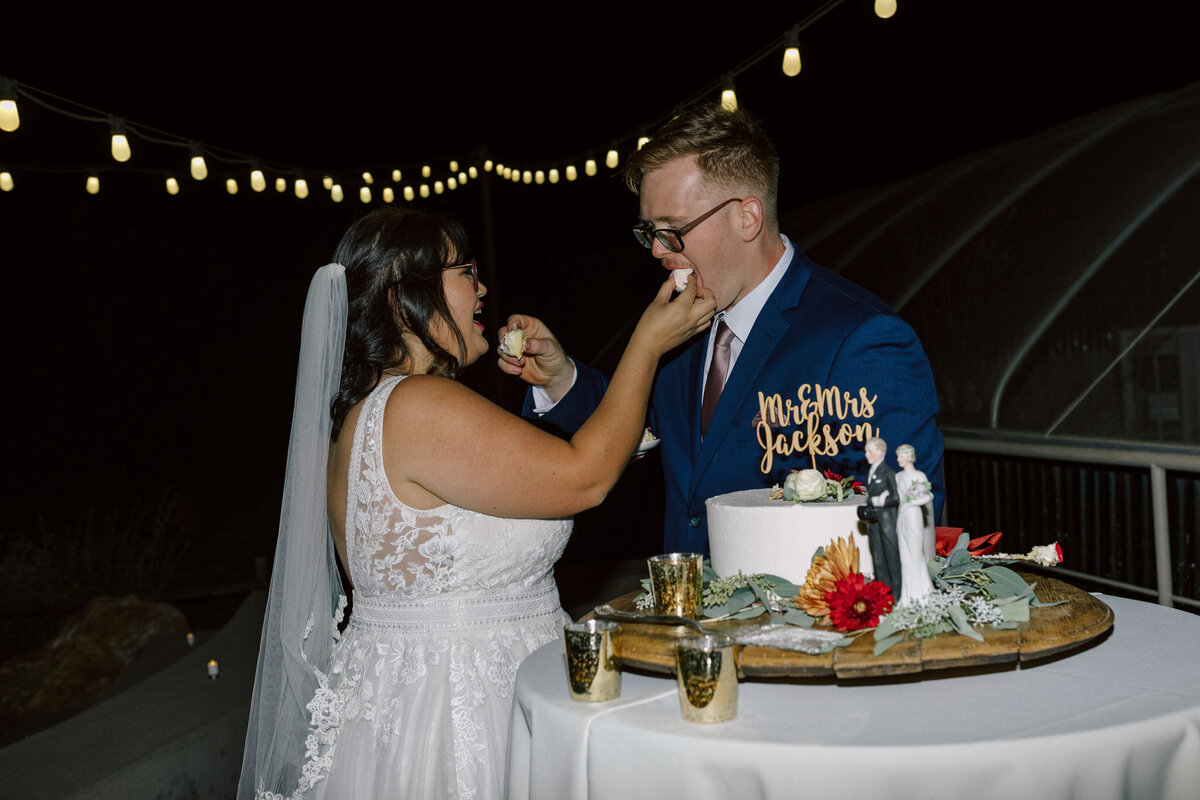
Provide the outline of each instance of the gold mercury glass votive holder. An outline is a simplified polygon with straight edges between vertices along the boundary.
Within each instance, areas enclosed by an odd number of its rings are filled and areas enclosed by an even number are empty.
[[[735,718],[737,713],[738,683],[733,641],[725,637],[706,635],[682,640],[677,643],[675,652],[677,680],[683,720],[696,723],[721,723]]]
[[[566,652],[568,681],[571,699],[584,702],[599,702],[618,698],[621,690],[621,673],[615,657],[615,649],[618,645],[621,632],[621,624],[611,621],[588,620],[564,625],[564,641]]]
[[[655,613],[696,618],[701,601],[702,587],[702,569],[703,555],[696,553],[672,553],[653,556],[648,559],[648,563]]]

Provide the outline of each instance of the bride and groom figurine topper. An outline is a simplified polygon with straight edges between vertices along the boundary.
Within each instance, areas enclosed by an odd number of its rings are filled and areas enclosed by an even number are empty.
[[[934,591],[927,566],[934,553],[935,541],[930,484],[925,474],[915,468],[915,448],[905,443],[896,449],[897,461],[901,468],[898,476],[886,462],[887,443],[881,438],[874,437],[865,442],[865,455],[870,467],[867,479],[867,504],[858,508],[858,517],[868,523],[868,540],[877,579],[890,587],[897,604],[918,599]]]

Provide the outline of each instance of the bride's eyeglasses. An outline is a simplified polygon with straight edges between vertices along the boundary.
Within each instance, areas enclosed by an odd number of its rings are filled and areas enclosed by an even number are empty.
[[[479,286],[479,281],[477,259],[470,260],[472,261],[444,267],[443,270],[465,269],[470,268],[474,291],[478,294]]]

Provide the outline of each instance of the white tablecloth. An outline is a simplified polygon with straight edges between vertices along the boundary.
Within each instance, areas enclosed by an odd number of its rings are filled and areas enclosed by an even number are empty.
[[[682,721],[674,678],[625,673],[619,699],[594,705],[572,701],[568,696],[563,645],[556,641],[527,658],[518,675],[510,752],[510,800],[587,798],[625,800],[648,797],[832,798],[955,798],[1013,800],[1032,798],[1200,798],[1200,616],[1146,603],[1102,595],[1116,615],[1112,635],[1088,649],[1052,661],[984,673],[875,682],[740,683],[738,718],[712,727]]]

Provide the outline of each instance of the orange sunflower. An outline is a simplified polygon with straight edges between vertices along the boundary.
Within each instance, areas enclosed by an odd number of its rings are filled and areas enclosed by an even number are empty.
[[[859,571],[859,553],[852,536],[845,539],[839,538],[830,542],[824,549],[824,555],[815,556],[805,581],[795,601],[796,607],[821,620],[829,615],[830,610],[826,595],[832,592],[839,581]]]

